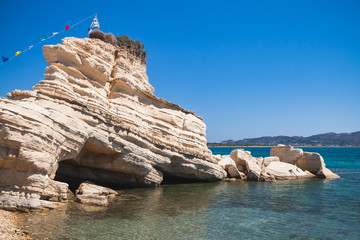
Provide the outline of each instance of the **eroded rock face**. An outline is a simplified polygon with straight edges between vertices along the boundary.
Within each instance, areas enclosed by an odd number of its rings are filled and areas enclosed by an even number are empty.
[[[43,47],[44,55],[49,65],[46,69],[45,80],[34,86],[32,91],[14,91],[8,95],[8,99],[0,98],[0,207],[24,208],[35,208],[57,199],[63,199],[63,187],[47,190],[60,169],[63,176],[79,173],[86,178],[96,182],[106,182],[111,179],[113,184],[143,186],[159,185],[166,175],[202,181],[213,181],[225,178],[226,172],[219,166],[206,145],[206,126],[201,118],[189,111],[155,96],[153,87],[149,84],[145,65],[128,52],[98,39],[80,39],[71,37],[63,39],[63,44]],[[58,196],[52,191],[59,191]]]

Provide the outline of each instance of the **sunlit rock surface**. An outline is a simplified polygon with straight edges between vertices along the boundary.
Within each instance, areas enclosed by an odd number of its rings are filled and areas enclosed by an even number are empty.
[[[59,171],[61,180],[70,179],[77,181],[90,180],[96,183],[107,183],[130,186],[151,186],[160,184],[168,178],[189,179],[199,181],[216,181],[226,177],[226,172],[219,166],[206,145],[206,126],[201,118],[193,113],[154,95],[154,88],[150,85],[146,72],[146,66],[132,54],[125,50],[97,39],[80,39],[70,37],[63,39],[63,44],[43,47],[44,55],[49,65],[46,69],[45,78],[33,87],[33,91],[22,91],[16,90],[8,94],[8,99],[0,98],[0,207],[9,209],[26,208],[36,208],[47,205],[51,201],[65,201],[65,186],[53,181]]]

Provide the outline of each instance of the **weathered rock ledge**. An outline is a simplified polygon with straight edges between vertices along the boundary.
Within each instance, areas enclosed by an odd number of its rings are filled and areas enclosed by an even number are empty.
[[[271,157],[259,158],[252,157],[250,152],[243,149],[234,149],[228,157],[227,155],[221,156],[215,156],[215,159],[218,160],[218,164],[228,173],[228,177],[247,180],[264,181],[270,181],[290,179],[297,179],[315,177],[331,179],[340,178],[337,174],[334,173],[326,167],[324,160],[320,154],[316,153],[305,152],[301,149],[295,149],[291,146],[279,145],[272,148],[270,153]]]
[[[46,69],[45,78],[33,87],[33,91],[22,91],[16,90],[8,94],[8,99],[0,98],[0,208],[11,209],[27,209],[47,207],[54,207],[53,203],[66,202],[68,185],[88,180],[100,185],[123,186],[154,186],[170,179],[185,179],[195,181],[214,181],[224,179],[227,174],[216,162],[206,144],[206,126],[201,118],[193,113],[154,95],[154,89],[149,83],[144,62],[138,59],[126,50],[100,40],[87,38],[81,39],[71,37],[63,39],[63,44],[43,47],[44,55],[49,65]]]

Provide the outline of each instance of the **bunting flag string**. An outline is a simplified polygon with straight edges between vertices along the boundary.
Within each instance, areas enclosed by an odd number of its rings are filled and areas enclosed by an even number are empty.
[[[99,26],[96,16],[97,17],[96,13],[74,24],[69,26],[69,24],[66,25],[65,29],[59,32],[53,32],[52,35],[46,38],[39,38],[39,42],[38,42],[35,44],[27,46],[23,51],[19,51],[15,52],[15,55],[9,58],[2,56],[2,61],[0,64],[0,66],[4,64],[6,62],[13,59],[14,58],[20,54],[25,52],[42,43],[47,40],[52,38],[66,31],[71,28],[72,28],[81,23],[95,16],[94,21],[96,17],[97,27]],[[93,23],[92,24],[93,26]]]

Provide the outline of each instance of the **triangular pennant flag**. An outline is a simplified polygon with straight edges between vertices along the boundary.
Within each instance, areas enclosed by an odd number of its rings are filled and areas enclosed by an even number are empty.
[[[70,28],[68,24],[67,26],[66,24],[65,31],[69,29]]]
[[[3,62],[5,62],[9,60],[10,59],[3,56],[2,57]]]
[[[46,40],[46,38],[40,38],[41,43],[42,42]]]
[[[57,32],[53,32],[53,36],[57,35],[59,33]]]
[[[34,46],[32,45],[28,46],[27,47],[28,51],[29,50]]]
[[[15,54],[16,56],[22,53],[21,51],[17,51]]]

